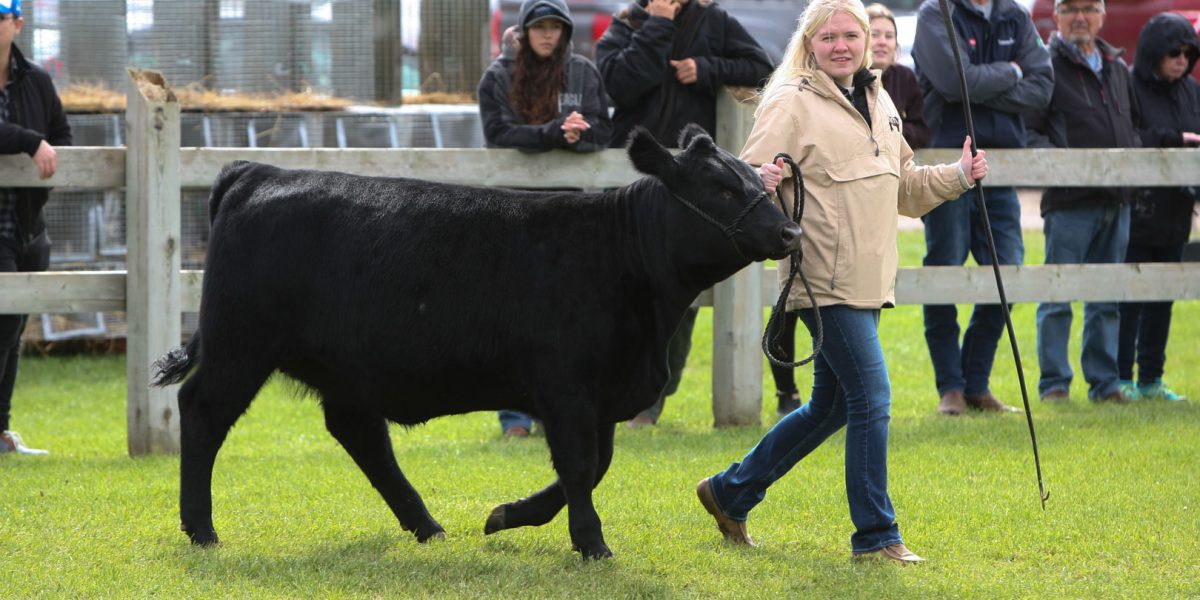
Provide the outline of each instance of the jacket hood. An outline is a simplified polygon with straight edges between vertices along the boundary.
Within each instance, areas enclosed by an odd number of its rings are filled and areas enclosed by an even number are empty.
[[[1200,55],[1200,41],[1190,22],[1182,16],[1174,13],[1165,13],[1154,16],[1143,28],[1137,43],[1134,70],[1136,76],[1144,81],[1154,81],[1158,79],[1154,72],[1154,68],[1166,53],[1185,44],[1190,46],[1188,70],[1185,77],[1191,73]]]
[[[538,20],[551,18],[561,21],[565,27],[564,34],[569,40],[573,31],[574,23],[565,0],[525,0],[522,4],[518,16],[518,21],[521,34],[526,34],[529,25]]]

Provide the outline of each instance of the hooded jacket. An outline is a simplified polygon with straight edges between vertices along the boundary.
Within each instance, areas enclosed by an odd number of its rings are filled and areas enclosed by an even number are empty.
[[[1022,148],[1025,143],[1025,133],[1020,114],[1025,111],[1043,109],[1049,101],[1054,83],[1054,75],[1048,54],[1027,12],[1013,0],[995,0],[990,20],[985,18],[970,0],[948,0],[963,62],[978,146],[988,148]],[[926,0],[918,12],[917,29],[912,51],[917,73],[924,95],[926,117],[933,132],[932,147],[960,148],[967,131],[962,106],[959,80],[938,0]],[[1022,72],[1020,78],[1010,62],[1018,63]]]
[[[1132,88],[1128,66],[1121,57],[1125,52],[1098,38],[1095,43],[1101,57],[1101,71],[1099,75],[1094,72],[1079,49],[1056,32],[1050,38],[1050,51],[1055,72],[1055,85],[1051,102],[1045,110],[1028,112],[1024,115],[1028,133],[1029,147],[1054,148],[1134,148],[1142,146],[1134,124],[1140,123],[1140,113]],[[1122,204],[1131,200],[1131,189],[1118,187],[1050,187],[1044,191],[1041,202],[1042,215],[1054,210]]]
[[[564,67],[563,89],[558,92],[558,117],[544,124],[527,124],[513,108],[510,93],[516,61],[516,50],[506,45],[503,54],[489,66],[478,86],[479,107],[487,148],[515,148],[532,152],[565,149],[581,152],[597,151],[608,147],[612,132],[612,123],[609,115],[606,90],[599,72],[591,61],[572,52],[568,43]],[[565,23],[563,37],[570,41],[573,25],[568,7],[563,0],[527,0],[522,6],[519,18],[523,36],[532,12],[546,12]],[[569,144],[564,137],[561,127],[567,116],[574,111],[580,113],[590,126],[575,144]]]
[[[65,113],[50,77],[44,70],[28,62],[14,43],[10,48],[15,68],[10,74],[11,86],[9,90],[9,121],[0,125],[0,154],[13,154],[24,153],[33,157],[43,140],[56,147],[72,145],[72,137]],[[15,188],[17,195],[16,209],[18,226],[22,244],[26,244],[46,229],[42,210],[49,196],[50,188]]]
[[[644,7],[646,0],[638,0],[615,14],[610,26],[595,45],[596,61],[615,106],[613,147],[623,146],[634,126],[641,125],[651,130],[659,142],[669,147],[678,147],[678,134],[687,123],[697,123],[711,134],[715,131],[717,93],[723,85],[759,87],[769,76],[773,67],[767,54],[736,19],[710,0],[692,0],[684,5],[674,20],[650,16]],[[679,83],[668,60],[695,59],[698,81],[688,85]]]
[[[801,170],[805,188],[805,208],[801,222],[803,259],[802,267],[819,306],[842,305],[869,310],[893,306],[898,255],[897,244],[897,213],[916,218],[966,191],[958,165],[916,166],[913,152],[901,134],[901,116],[879,81],[862,70],[855,79],[855,101],[863,104],[857,109],[825,72],[805,72],[764,104],[740,157],[756,167],[771,160],[780,151],[790,153]],[[809,308],[811,304],[802,286],[793,286],[787,309]],[[786,213],[791,214],[793,189],[789,168],[785,167],[782,204]],[[784,260],[778,269],[782,279],[790,272]],[[863,108],[870,115],[870,121],[863,117]]]
[[[1190,23],[1180,15],[1167,13],[1155,16],[1145,25],[1139,37],[1133,72],[1133,88],[1141,107],[1143,120],[1139,132],[1144,147],[1181,147],[1183,131],[1200,133],[1200,86],[1190,76],[1200,55],[1200,42]],[[1195,201],[1200,200],[1200,190],[1194,187],[1155,187],[1138,190],[1133,204],[1130,243],[1153,246],[1170,246],[1184,244],[1189,238]],[[1191,47],[1188,69],[1183,78],[1169,83],[1155,75],[1155,67],[1166,53],[1187,44]]]

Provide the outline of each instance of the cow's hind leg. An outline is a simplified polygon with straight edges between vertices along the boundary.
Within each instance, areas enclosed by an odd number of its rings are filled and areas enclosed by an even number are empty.
[[[495,507],[485,523],[484,534],[490,534],[507,529],[527,526],[539,526],[551,521],[566,504],[566,497],[561,482],[557,480],[549,486],[529,497]],[[598,452],[597,472],[593,489],[602,480],[610,465],[613,453],[614,424],[600,424],[597,432]]]
[[[195,545],[213,545],[219,542],[212,520],[212,504],[211,485],[214,462],[229,430],[245,411],[271,372],[266,366],[255,370],[227,363],[217,364],[217,358],[206,357],[197,370],[182,386],[178,395],[180,414],[181,449],[180,466],[180,510],[181,528]]]
[[[419,494],[411,485],[397,464],[388,431],[387,421],[383,417],[360,413],[345,405],[325,399],[324,408],[327,428],[357,464],[391,509],[405,531],[411,531],[421,544],[432,538],[444,538],[444,530],[429,514]]]

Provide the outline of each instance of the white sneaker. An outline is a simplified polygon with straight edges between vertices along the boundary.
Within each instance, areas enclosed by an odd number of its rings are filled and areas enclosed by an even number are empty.
[[[30,448],[26,446],[18,433],[14,431],[3,431],[0,435],[0,454],[11,452],[19,454],[40,455],[44,455],[48,454],[48,450]]]

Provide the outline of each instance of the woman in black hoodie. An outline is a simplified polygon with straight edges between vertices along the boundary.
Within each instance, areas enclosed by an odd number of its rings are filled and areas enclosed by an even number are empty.
[[[1188,20],[1178,14],[1164,13],[1152,18],[1140,32],[1133,71],[1133,88],[1141,109],[1142,123],[1139,132],[1144,148],[1197,146],[1200,142],[1200,86],[1189,76],[1200,56],[1200,41]],[[1168,302],[1126,303],[1121,304],[1118,364],[1123,391],[1136,390],[1136,397],[1149,400],[1185,400],[1162,382],[1172,305]],[[1194,205],[1198,198],[1196,188],[1156,187],[1139,190],[1134,201],[1126,262],[1179,262],[1190,233]],[[1135,358],[1138,368],[1136,387],[1133,374]]]

